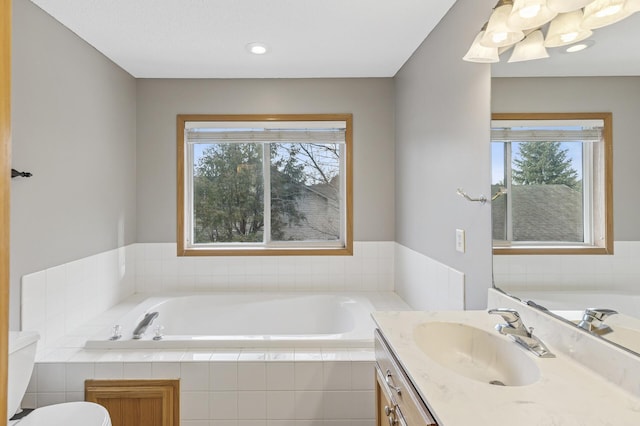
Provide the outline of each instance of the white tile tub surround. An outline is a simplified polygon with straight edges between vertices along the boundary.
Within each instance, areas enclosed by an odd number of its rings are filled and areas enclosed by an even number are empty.
[[[615,241],[613,255],[541,255],[537,256],[515,255],[503,255],[493,256],[494,283],[501,288],[529,290],[580,290],[585,291],[592,290],[622,292],[638,292],[637,286],[640,281],[640,269],[637,265],[640,254],[640,241]]]
[[[517,310],[520,314],[524,323],[528,327],[534,327],[534,333],[554,351],[560,351],[567,355],[607,380],[617,385],[636,396],[640,396],[640,358],[636,355],[612,345],[561,320],[554,318],[520,302],[494,289],[489,289],[488,296],[488,309],[495,308],[511,308]],[[496,316],[496,324],[501,319]]]
[[[384,241],[380,242],[354,242],[354,256],[236,256],[214,257],[177,257],[176,243],[152,243],[136,244],[136,292],[145,293],[158,293],[170,291],[361,291],[394,291],[394,242]]]
[[[26,330],[34,330],[40,333],[39,352],[51,346],[64,336],[68,335],[75,329],[83,325],[134,293],[135,287],[135,267],[134,246],[127,246],[27,275],[22,277],[21,312],[21,329]]]
[[[399,244],[395,244],[395,292],[415,310],[433,311],[444,310],[464,310],[465,298],[465,277],[463,273]]]
[[[181,382],[181,425],[214,424],[313,425],[311,424],[373,426],[375,413],[374,378],[374,349],[245,349],[241,350],[189,351],[173,351],[162,354],[131,351],[92,351],[93,355],[79,354],[64,362],[46,361],[37,363],[23,403],[24,408],[35,408],[58,402],[83,400],[84,380],[89,378],[110,379],[135,378],[179,378]],[[91,356],[97,359],[86,361]]]

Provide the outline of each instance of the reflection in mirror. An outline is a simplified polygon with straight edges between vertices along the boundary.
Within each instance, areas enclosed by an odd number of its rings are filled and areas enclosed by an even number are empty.
[[[531,300],[577,325],[581,322],[586,308],[608,308],[620,312],[603,320],[613,331],[600,336],[640,355],[640,236],[640,223],[637,212],[640,207],[640,198],[636,196],[640,173],[637,161],[640,156],[640,146],[637,142],[637,118],[640,114],[640,77],[591,77],[533,78],[492,78],[492,111],[497,112],[533,111],[610,111],[613,117],[611,133],[615,134],[612,188],[615,196],[613,200],[614,237],[612,254],[542,254],[538,255],[502,254],[493,256],[494,286],[522,300]],[[505,198],[501,195],[497,200],[505,204]]]

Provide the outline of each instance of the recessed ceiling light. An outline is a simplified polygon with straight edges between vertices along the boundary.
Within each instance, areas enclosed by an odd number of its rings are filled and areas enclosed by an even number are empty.
[[[594,45],[596,43],[592,40],[588,40],[580,43],[569,46],[565,49],[564,48],[564,52],[569,53],[575,53],[586,49]]]
[[[267,53],[268,49],[266,45],[264,43],[254,42],[253,42],[248,44],[247,43],[246,47],[249,52],[253,54],[260,55]]]

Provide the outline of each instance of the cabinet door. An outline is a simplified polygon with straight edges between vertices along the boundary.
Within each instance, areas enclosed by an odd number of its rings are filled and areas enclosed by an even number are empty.
[[[86,380],[85,385],[85,400],[103,405],[109,413],[113,426],[179,426],[179,380]]]
[[[399,411],[397,406],[394,402],[384,381],[381,371],[376,367],[375,372],[376,379],[375,383],[376,405],[376,426],[406,426],[404,419]]]

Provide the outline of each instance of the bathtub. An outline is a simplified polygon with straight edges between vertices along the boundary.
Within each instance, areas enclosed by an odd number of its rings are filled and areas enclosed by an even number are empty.
[[[295,348],[300,347],[369,347],[373,345],[373,331],[375,327],[370,315],[374,308],[366,296],[341,293],[325,294],[290,293],[216,293],[149,297],[120,318],[114,325],[120,325],[122,337],[116,340],[108,339],[113,333],[113,326],[106,329],[87,341],[84,348],[119,349],[139,349],[277,347]],[[140,340],[131,339],[133,331],[145,314],[158,311],[158,316]],[[154,340],[157,326],[161,326],[162,339]]]

